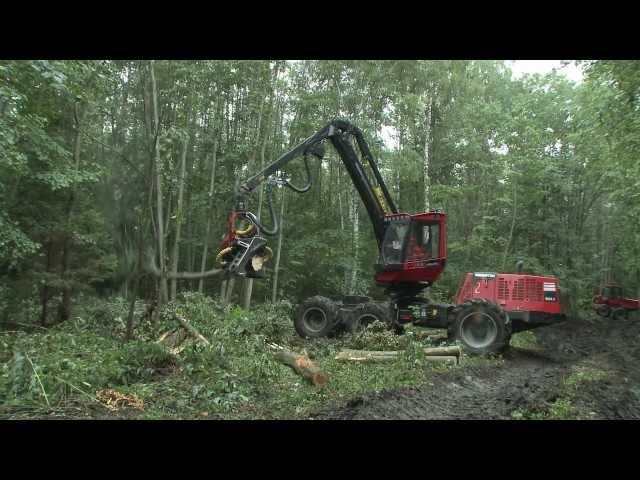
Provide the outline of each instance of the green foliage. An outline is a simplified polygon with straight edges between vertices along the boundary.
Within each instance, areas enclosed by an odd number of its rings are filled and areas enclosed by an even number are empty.
[[[420,212],[426,203],[448,213],[448,268],[429,293],[434,301],[452,301],[465,271],[509,271],[522,259],[527,273],[558,276],[569,315],[578,316],[589,308],[594,291],[605,279],[625,283],[629,297],[640,289],[640,172],[637,157],[640,121],[640,70],[636,61],[582,61],[586,78],[578,85],[555,73],[513,79],[508,67],[500,61],[157,61],[153,64],[159,114],[158,165],[154,154],[155,126],[149,61],[0,61],[0,318],[5,324],[70,323],[36,335],[79,335],[84,343],[96,342],[109,351],[124,336],[131,297],[157,298],[157,281],[145,273],[139,255],[158,245],[158,224],[166,226],[164,242],[173,246],[179,224],[182,228],[177,261],[179,271],[198,271],[205,244],[209,246],[204,268],[211,268],[233,199],[235,185],[334,118],[347,118],[363,130],[387,184],[401,211]],[[314,186],[306,195],[287,194],[277,294],[286,301],[270,307],[274,262],[266,265],[266,279],[253,282],[253,309],[239,309],[246,285],[239,279],[228,306],[210,299],[219,292],[220,278],[207,278],[202,288],[206,295],[190,293],[197,285],[179,280],[177,300],[164,306],[159,324],[136,320],[136,334],[146,340],[174,325],[173,311],[192,321],[207,337],[228,339],[207,349],[197,346],[186,350],[184,368],[198,377],[202,388],[188,388],[196,399],[217,399],[228,408],[255,397],[268,381],[244,391],[242,376],[286,382],[292,372],[274,373],[264,342],[291,340],[290,312],[303,298],[313,295],[366,294],[383,298],[372,277],[378,251],[367,216],[338,157],[330,147],[322,164],[312,162]],[[42,403],[42,386],[54,402],[67,395],[82,395],[63,381],[82,389],[92,382],[81,367],[77,378],[61,377],[53,359],[22,348],[46,380],[38,384],[32,367],[17,355],[3,376],[7,391]],[[353,337],[308,343],[309,353],[329,356],[340,345],[406,349],[416,347],[374,328]],[[122,351],[98,374],[100,385],[148,382],[152,375],[134,353]],[[177,212],[181,153],[188,138],[183,209]],[[177,383],[144,387],[152,399],[187,387]],[[293,162],[283,172],[298,186],[304,181],[302,162]],[[154,168],[159,170],[164,218],[157,218]],[[388,381],[401,381],[402,372],[378,371]],[[208,367],[219,373],[214,387],[204,380]],[[344,366],[335,365],[341,382],[352,378]],[[212,193],[209,197],[214,146],[217,164]],[[135,302],[135,319],[141,319],[145,305]],[[316,401],[301,393],[293,396],[304,404]],[[161,262],[172,265],[171,247]],[[248,205],[256,211],[258,195]],[[54,381],[47,368],[63,379]]]

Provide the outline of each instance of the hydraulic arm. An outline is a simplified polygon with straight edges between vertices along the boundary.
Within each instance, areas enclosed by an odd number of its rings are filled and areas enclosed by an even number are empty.
[[[298,193],[304,193],[310,189],[313,181],[309,161],[310,156],[323,160],[325,152],[324,142],[329,140],[337,152],[364,204],[372,224],[375,236],[380,247],[383,240],[386,228],[385,215],[398,212],[360,129],[343,120],[334,120],[240,185],[237,189],[235,199],[235,207],[229,216],[227,237],[223,240],[218,258],[228,273],[251,277],[260,277],[263,263],[270,258],[271,252],[261,234],[274,235],[278,230],[278,222],[273,210],[271,199],[271,188],[277,184],[283,185]],[[266,227],[255,214],[247,209],[246,202],[249,195],[266,180],[267,184],[267,202],[271,219],[271,227]],[[290,162],[302,156],[307,179],[305,185],[301,186],[294,185],[282,175],[276,175]],[[353,138],[361,156],[371,169],[372,177],[368,175],[362,162],[351,144]],[[244,220],[249,223],[245,228],[237,229],[236,222],[240,220]]]
[[[236,191],[235,206],[228,219],[228,232],[222,243],[218,258],[227,273],[250,277],[261,277],[263,273],[263,264],[273,255],[261,234],[272,235],[278,231],[278,223],[275,217],[271,200],[271,189],[275,184],[283,185],[298,193],[306,192],[311,188],[312,180],[309,156],[323,160],[326,140],[332,144],[348,173],[367,211],[380,252],[379,262],[376,266],[376,283],[387,288],[391,296],[406,303],[413,300],[418,293],[436,280],[444,268],[446,260],[445,214],[436,210],[413,215],[399,212],[390,194],[360,129],[343,120],[334,120],[240,185]],[[246,206],[247,197],[266,180],[267,184],[267,201],[271,219],[271,227],[266,227]],[[284,166],[301,155],[304,159],[304,165],[307,179],[305,185],[295,186],[281,173]],[[245,220],[245,227],[237,228],[235,223],[240,220]]]

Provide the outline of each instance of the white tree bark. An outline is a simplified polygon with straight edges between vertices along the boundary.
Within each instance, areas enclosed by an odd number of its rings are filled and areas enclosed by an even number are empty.
[[[432,116],[434,97],[432,90],[426,100],[425,119],[425,133],[424,156],[423,169],[424,191],[424,211],[428,211],[430,207],[430,181],[429,174],[431,158],[432,138]]]
[[[514,178],[513,181],[513,210],[511,226],[509,236],[507,241],[505,247],[502,264],[502,271],[505,271],[507,255],[512,241],[517,215],[517,188],[516,183]]]
[[[176,210],[176,233],[174,241],[172,256],[172,272],[175,276],[178,270],[179,256],[179,245],[181,237],[181,231],[182,227],[184,187],[186,168],[186,159],[189,141],[189,136],[187,135],[183,142],[180,164],[180,171],[178,183],[178,196]],[[177,278],[172,278],[171,281],[170,297],[172,301],[176,299],[177,283]]]
[[[275,261],[273,282],[272,291],[272,303],[275,303],[277,300],[277,291],[279,275],[279,270],[281,255],[284,224],[285,202],[286,193],[286,189],[282,187],[282,195],[280,208],[279,219],[279,229],[276,257]]]
[[[245,279],[245,287],[243,304],[243,308],[248,309],[250,308],[252,294],[253,278]],[[268,138],[269,136],[266,127],[265,130],[260,153],[260,168],[262,169],[264,165],[266,147]],[[259,194],[258,210],[256,216],[259,221],[261,218],[261,213],[264,196],[264,188],[261,188]],[[258,121],[258,133],[260,136],[260,129],[262,118],[262,106],[261,108]],[[268,124],[272,114],[274,102],[272,102],[270,112],[268,116],[269,117],[266,123],[268,129]]]
[[[152,90],[152,99],[154,126],[154,168],[156,188],[156,204],[158,253],[160,264],[160,273],[159,286],[160,294],[159,305],[165,304],[168,298],[168,288],[166,274],[164,233],[163,216],[163,206],[161,166],[161,161],[159,149],[159,121],[157,91],[154,68],[154,61],[151,60],[149,66]]]
[[[216,137],[214,141],[211,172],[209,192],[208,193],[207,220],[204,241],[203,251],[201,261],[201,272],[205,272],[208,249],[208,245],[210,240],[211,222],[213,214],[213,197],[216,172],[217,156],[218,138]],[[198,292],[203,293],[204,278],[201,278],[198,283]]]

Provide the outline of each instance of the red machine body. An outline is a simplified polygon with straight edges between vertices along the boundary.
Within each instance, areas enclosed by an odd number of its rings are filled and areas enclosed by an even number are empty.
[[[514,321],[515,331],[563,320],[564,316],[561,307],[559,282],[557,278],[551,277],[520,274],[509,274],[485,272],[466,273],[454,301],[458,306],[471,299],[485,299],[500,306]]]
[[[436,210],[412,215],[404,213],[386,215],[384,219],[386,226],[385,234],[381,244],[381,254],[375,277],[376,282],[381,285],[390,286],[413,283],[433,284],[445,268],[447,252],[446,247],[446,214]]]

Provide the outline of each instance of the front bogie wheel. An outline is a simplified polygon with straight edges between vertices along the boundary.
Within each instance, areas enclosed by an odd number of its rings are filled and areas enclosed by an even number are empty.
[[[450,339],[458,341],[466,352],[475,355],[485,355],[503,352],[508,347],[512,332],[512,326],[505,312],[498,306],[483,299],[475,299],[455,307],[448,331]]]
[[[316,338],[329,336],[335,328],[337,322],[338,308],[336,304],[328,298],[320,296],[314,296],[305,300],[300,306],[294,320],[294,327],[299,336],[306,338]]]
[[[367,326],[377,321],[391,327],[391,312],[388,304],[384,304],[369,302],[364,304],[355,311],[351,313],[350,317],[345,322],[347,331],[354,333],[363,330]]]
[[[605,318],[609,317],[611,313],[611,308],[606,304],[601,304],[596,307],[595,310],[598,315]]]

